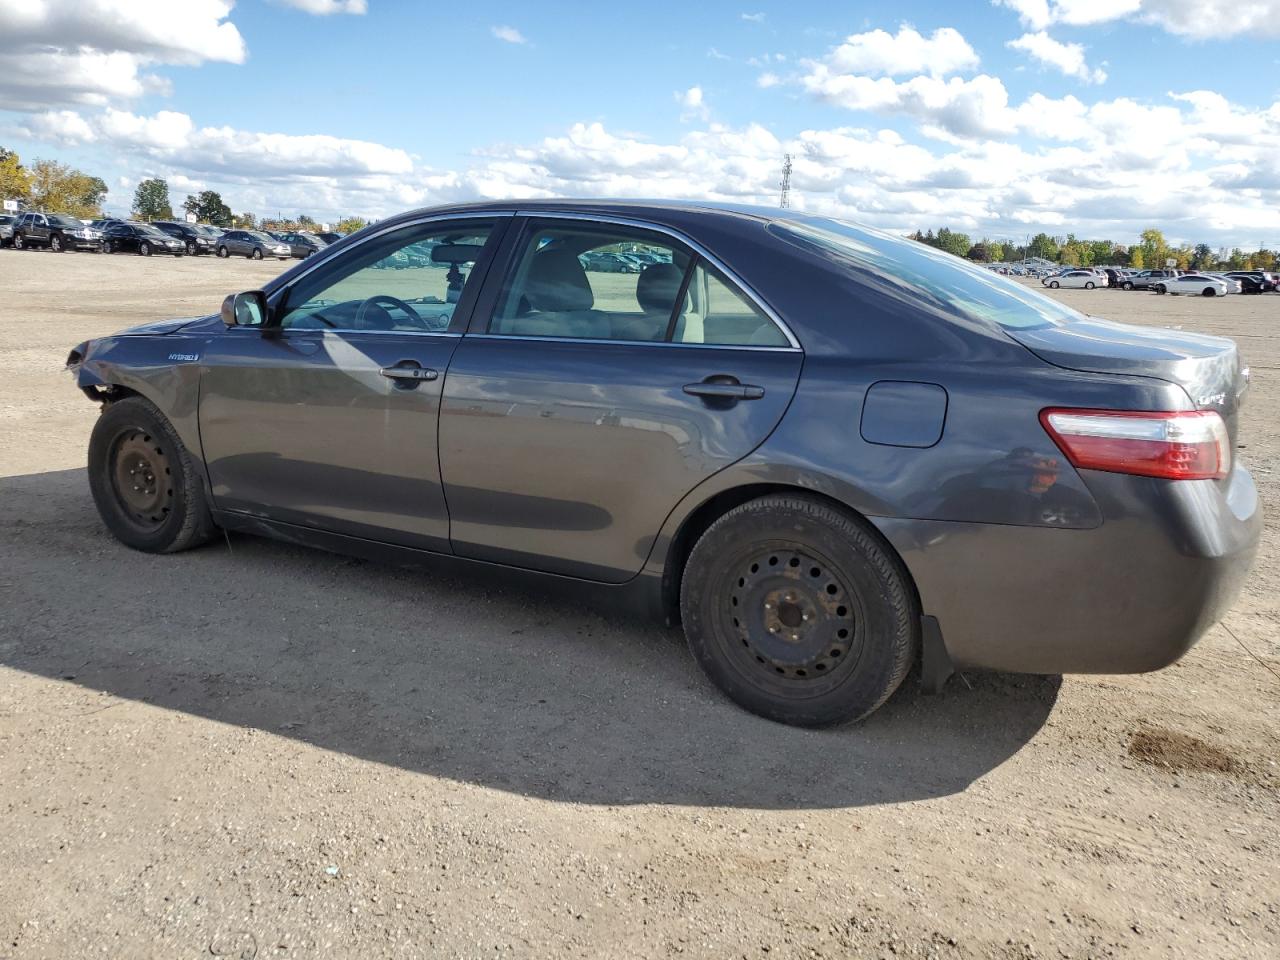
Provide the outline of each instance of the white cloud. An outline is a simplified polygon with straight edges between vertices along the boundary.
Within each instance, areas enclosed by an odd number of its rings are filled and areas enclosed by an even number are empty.
[[[683,123],[695,119],[706,121],[709,117],[709,109],[705,101],[704,92],[700,86],[693,86],[682,92],[678,92],[673,95],[682,108],[681,119]]]
[[[713,46],[709,48],[708,47],[707,56],[712,59],[723,60],[729,60],[732,58],[717,49],[717,48]]]
[[[285,4],[310,14],[324,16],[340,14],[364,15],[367,11],[367,0],[279,0]]]
[[[491,32],[494,37],[505,42],[513,44],[526,44],[528,41],[519,30],[513,27],[505,25],[491,27]]]
[[[1025,52],[1041,63],[1054,68],[1066,75],[1079,79],[1087,83],[1100,84],[1106,82],[1107,74],[1102,68],[1089,68],[1085,58],[1085,49],[1080,43],[1066,43],[1055,40],[1043,31],[1027,33],[1014,40],[1007,42],[1006,46]]]
[[[778,85],[783,82],[777,74],[770,72],[766,72],[759,75],[757,79],[757,86],[763,89],[771,88]]]
[[[926,73],[936,76],[975,69],[979,63],[978,55],[961,34],[953,28],[945,27],[936,30],[927,38],[911,27],[903,25],[894,36],[881,29],[849,36],[825,58],[826,65],[837,72],[892,76]]]
[[[1212,40],[1245,33],[1280,36],[1280,0],[1157,0],[992,0],[993,4],[1014,10],[1026,26],[1036,32],[1053,25],[1086,26],[1124,19],[1133,19],[1160,27],[1172,33],[1195,39]]]
[[[166,88],[164,79],[141,72],[154,64],[195,65],[206,61],[243,62],[246,52],[242,36],[228,19],[232,6],[230,0],[189,0],[180,4],[166,0],[77,0],[73,4],[36,0],[0,3],[0,108],[24,111],[65,104],[103,104]]]
[[[766,14],[762,12],[747,13],[745,12],[740,14],[741,20],[756,23],[763,23],[766,18]]]

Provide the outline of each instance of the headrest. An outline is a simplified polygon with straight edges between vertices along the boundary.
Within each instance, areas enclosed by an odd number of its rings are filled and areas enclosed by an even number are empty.
[[[593,306],[594,297],[586,272],[576,255],[564,250],[547,250],[537,253],[532,259],[524,291],[524,295],[530,307],[540,312],[558,312],[588,310]]]
[[[654,263],[645,267],[637,279],[636,297],[643,311],[647,313],[671,313],[683,279],[683,271],[673,264],[667,263]]]

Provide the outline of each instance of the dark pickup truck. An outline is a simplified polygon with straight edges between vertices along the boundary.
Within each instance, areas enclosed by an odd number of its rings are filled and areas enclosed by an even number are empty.
[[[55,252],[62,252],[69,249],[103,251],[103,238],[100,232],[89,227],[77,218],[68,215],[35,213],[29,212],[21,215],[13,226],[12,244],[17,249],[36,247],[46,247]]]

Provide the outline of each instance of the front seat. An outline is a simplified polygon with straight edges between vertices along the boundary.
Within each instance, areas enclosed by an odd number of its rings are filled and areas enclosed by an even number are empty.
[[[612,333],[607,315],[593,309],[594,295],[585,270],[575,254],[564,250],[545,250],[534,255],[526,278],[521,306],[527,306],[531,312],[506,320],[504,332],[512,335],[574,337],[592,339],[609,339]]]

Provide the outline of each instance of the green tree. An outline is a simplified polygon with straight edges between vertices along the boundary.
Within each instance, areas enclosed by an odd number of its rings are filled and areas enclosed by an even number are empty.
[[[986,263],[991,261],[990,251],[986,243],[980,241],[970,247],[966,254],[966,258],[973,261]]]
[[[1135,269],[1143,269],[1145,266],[1145,260],[1141,246],[1133,246],[1129,252],[1130,266]]]
[[[1141,246],[1144,262],[1153,269],[1163,267],[1171,255],[1168,245],[1161,231],[1152,228],[1143,231],[1141,235]]]
[[[1006,252],[1006,245],[999,241],[984,240],[990,262],[999,263],[1005,262]]]
[[[1039,257],[1050,260],[1057,259],[1059,251],[1058,243],[1044,232],[1033,237],[1027,250],[1028,256]]]
[[[361,217],[353,216],[348,216],[339,220],[334,226],[334,231],[344,234],[354,233],[368,225],[368,221]]]
[[[82,218],[92,218],[100,215],[102,203],[108,191],[105,182],[59,162],[36,159],[30,169],[31,180],[30,199],[31,205],[46,212],[63,213]]]
[[[133,214],[146,221],[172,219],[173,215],[167,182],[160,178],[142,179],[135,191],[133,203]]]
[[[944,227],[937,232],[935,246],[958,257],[965,257],[973,243],[967,234],[952,231]]]
[[[1059,252],[1059,262],[1065,266],[1077,267],[1082,265],[1079,251],[1073,243],[1062,247]]]
[[[189,195],[183,203],[183,208],[187,213],[194,214],[199,222],[206,223],[221,227],[228,227],[232,225],[232,211],[216,191],[206,190],[194,195]]]
[[[32,176],[21,163],[18,153],[0,147],[0,199],[27,201],[30,196]]]
[[[1116,260],[1114,244],[1110,241],[1092,241],[1089,245],[1091,249],[1090,263],[1094,265],[1104,265],[1112,263]]]
[[[1191,260],[1191,267],[1195,270],[1205,270],[1210,268],[1215,265],[1216,259],[1210,246],[1204,243],[1200,243],[1195,246]]]

